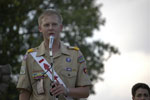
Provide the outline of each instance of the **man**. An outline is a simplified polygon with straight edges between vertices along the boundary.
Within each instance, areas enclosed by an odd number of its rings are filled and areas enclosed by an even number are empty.
[[[150,89],[148,85],[144,83],[139,83],[135,84],[132,88],[132,99],[135,100],[150,100]]]
[[[64,45],[60,40],[60,31],[61,33],[63,27],[62,22],[62,18],[60,14],[57,11],[53,10],[46,10],[46,11],[42,13],[38,20],[39,26],[39,30],[43,35],[44,40],[39,47],[38,47],[28,50],[23,60],[22,65],[20,72],[19,80],[17,85],[17,89],[20,90],[19,100],[53,100],[52,97],[54,96],[58,96],[58,100],[70,100],[66,98],[68,97],[73,99],[71,100],[79,100],[79,98],[85,98],[89,96],[89,87],[91,83],[87,74],[86,69],[86,62],[82,54],[79,49],[79,48],[75,47],[72,47]],[[54,41],[52,47],[53,61],[53,65],[54,71],[58,74],[56,75],[55,76],[55,81],[53,84],[52,78],[51,80],[48,74],[48,73],[52,74],[51,69],[52,69],[48,64],[49,62],[50,65],[51,61],[49,51],[50,36],[54,36]],[[42,60],[37,61],[37,58],[40,58]],[[42,62],[47,61],[48,63],[44,63]],[[35,57],[32,55],[36,53]],[[63,81],[61,83],[59,79]],[[44,70],[41,68],[45,68]],[[43,71],[46,70],[48,71]],[[54,86],[53,88],[51,87]]]

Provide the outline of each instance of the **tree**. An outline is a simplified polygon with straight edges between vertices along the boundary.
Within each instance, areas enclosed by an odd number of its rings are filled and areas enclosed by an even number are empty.
[[[45,9],[54,8],[54,9],[58,9],[61,14],[62,14],[64,21],[63,20],[64,28],[61,37],[62,40],[68,43],[70,43],[70,45],[74,45],[78,46],[85,56],[86,60],[87,60],[88,72],[90,75],[92,81],[94,82],[100,78],[96,75],[104,72],[104,65],[103,61],[105,53],[114,54],[118,53],[118,49],[115,47],[109,44],[105,43],[101,41],[95,41],[91,43],[87,42],[87,38],[93,36],[93,30],[97,29],[98,31],[100,25],[104,25],[105,21],[106,20],[101,17],[101,12],[98,10],[100,9],[102,5],[97,5],[99,6],[94,5],[94,0],[1,0],[0,3],[0,57],[4,59],[0,59],[0,64],[2,65],[10,63],[12,67],[12,72],[15,76],[19,73],[21,60],[27,49],[38,46],[39,44],[42,40],[42,34],[38,32],[38,26],[37,19],[40,13]],[[10,84],[9,89],[2,99],[3,100],[5,99],[10,100],[14,100],[18,98],[18,95],[16,95],[15,84],[13,81]],[[94,93],[94,91],[91,92]],[[36,41],[39,40],[41,41]]]

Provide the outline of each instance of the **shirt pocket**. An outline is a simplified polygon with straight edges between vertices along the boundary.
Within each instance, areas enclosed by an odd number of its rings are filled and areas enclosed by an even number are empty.
[[[61,72],[61,76],[63,80],[63,81],[67,86],[68,87],[75,87],[76,82],[77,72],[73,71],[75,72],[71,71],[62,70]]]
[[[47,74],[46,75],[44,71],[34,71],[32,74],[33,81],[32,85],[34,93],[37,95],[41,95],[45,93],[45,92],[44,89],[45,91],[44,86],[44,82],[47,77],[48,77]],[[44,92],[38,92],[42,90]],[[42,83],[40,82],[43,81]]]

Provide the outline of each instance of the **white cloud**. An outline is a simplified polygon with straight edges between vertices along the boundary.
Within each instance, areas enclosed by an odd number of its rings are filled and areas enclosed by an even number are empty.
[[[113,44],[117,46],[124,46],[120,48],[123,49],[128,47],[127,51],[140,50],[138,51],[144,50],[144,52],[149,52],[150,50],[150,40],[149,25],[148,20],[150,20],[148,16],[149,13],[148,8],[148,0],[131,0],[130,2],[126,0],[122,0],[118,3],[117,4],[118,0],[108,1],[109,0],[104,1],[102,0],[104,5],[102,8],[103,17],[106,17],[106,26],[102,27],[101,28],[100,34],[96,34],[94,38],[98,39],[102,39],[106,41],[107,42],[111,42],[111,44]]]

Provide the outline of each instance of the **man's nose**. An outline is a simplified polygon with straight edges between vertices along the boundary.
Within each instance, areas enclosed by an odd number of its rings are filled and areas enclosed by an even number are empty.
[[[143,96],[142,95],[141,100],[146,100],[146,98],[147,97]]]
[[[49,29],[53,29],[53,25],[51,24],[49,24]]]

